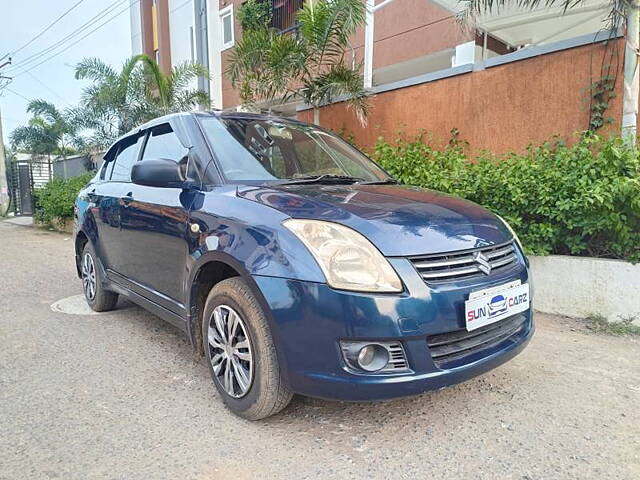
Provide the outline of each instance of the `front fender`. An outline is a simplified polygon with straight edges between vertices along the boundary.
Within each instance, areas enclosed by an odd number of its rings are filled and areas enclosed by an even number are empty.
[[[309,251],[295,235],[281,224],[290,217],[272,208],[236,196],[234,191],[210,192],[203,195],[202,203],[198,208],[191,211],[191,224],[197,223],[201,233],[195,238],[191,254],[195,262],[211,252],[223,253],[237,261],[248,274],[285,278],[324,283],[325,277],[316,261]]]

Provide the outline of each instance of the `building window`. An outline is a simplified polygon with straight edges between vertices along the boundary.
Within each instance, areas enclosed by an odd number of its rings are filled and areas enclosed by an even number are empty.
[[[222,34],[222,48],[223,50],[234,46],[234,31],[233,8],[233,4],[220,10],[221,36]]]

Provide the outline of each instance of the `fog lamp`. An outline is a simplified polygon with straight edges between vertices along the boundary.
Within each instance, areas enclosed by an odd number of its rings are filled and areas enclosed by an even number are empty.
[[[361,348],[358,354],[357,359],[358,366],[362,369],[369,372],[375,372],[385,367],[389,360],[387,349],[377,344],[370,344]]]

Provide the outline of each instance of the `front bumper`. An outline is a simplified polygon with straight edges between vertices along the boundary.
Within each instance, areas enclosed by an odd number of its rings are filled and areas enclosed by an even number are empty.
[[[482,279],[469,280],[432,287],[425,283],[407,259],[390,259],[406,286],[402,294],[365,294],[335,290],[324,284],[280,278],[253,276],[271,311],[274,324],[273,332],[283,372],[294,392],[309,396],[350,401],[376,401],[417,394],[461,382],[490,370],[512,358],[526,346],[534,331],[531,309],[525,312],[526,321],[523,328],[508,338],[458,361],[445,369],[439,368],[432,359],[427,344],[427,336],[464,329],[464,303],[471,291],[499,285],[518,279],[523,283],[529,282],[529,274],[523,259],[514,270]],[[404,348],[411,372],[406,373],[368,374],[355,373],[345,365],[338,345],[340,340],[400,341]]]

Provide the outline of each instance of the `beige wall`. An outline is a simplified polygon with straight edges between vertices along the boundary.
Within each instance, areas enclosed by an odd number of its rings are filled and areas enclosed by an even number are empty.
[[[367,127],[360,126],[351,111],[342,103],[323,107],[320,112],[320,122],[322,126],[338,131],[343,130],[354,135],[358,145],[370,149],[380,135],[392,140],[400,130],[410,135],[423,131],[434,134],[437,143],[447,142],[452,128],[459,129],[461,138],[468,141],[475,152],[485,149],[498,153],[524,150],[529,143],[541,142],[555,135],[571,140],[575,132],[587,129],[589,120],[588,89],[592,81],[591,75],[597,76],[603,61],[604,45],[594,44],[557,52],[506,64],[481,71],[472,72],[379,94],[371,98],[371,109]],[[622,108],[622,65],[620,65],[616,87],[617,96],[611,102],[607,112],[615,121],[608,128],[615,131],[619,128]],[[313,118],[312,111],[299,112],[298,119],[311,122]]]

